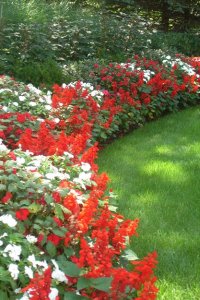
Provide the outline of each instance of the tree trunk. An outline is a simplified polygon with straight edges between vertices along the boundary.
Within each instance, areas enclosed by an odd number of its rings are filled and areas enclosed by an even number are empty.
[[[161,10],[162,16],[161,23],[161,27],[164,32],[168,32],[169,30],[169,21],[170,13],[168,5],[168,3],[164,1],[162,7],[162,12]]]

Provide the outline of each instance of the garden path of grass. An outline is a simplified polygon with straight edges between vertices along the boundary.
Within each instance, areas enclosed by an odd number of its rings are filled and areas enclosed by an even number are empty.
[[[160,290],[158,299],[175,300],[193,300],[200,299],[200,108],[196,107],[164,117],[157,121],[147,124],[143,127],[115,141],[100,152],[98,162],[101,172],[106,171],[111,179],[111,186],[118,196],[119,212],[132,219],[140,217],[140,224],[138,229],[139,237],[130,242],[132,248],[141,258],[152,250],[157,250],[159,263],[156,272],[159,279],[158,286]]]

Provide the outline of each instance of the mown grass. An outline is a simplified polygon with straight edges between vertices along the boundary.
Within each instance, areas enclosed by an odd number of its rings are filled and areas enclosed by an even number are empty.
[[[141,218],[138,233],[140,238],[134,238],[131,244],[132,249],[141,257],[153,250],[157,250],[159,263],[156,272],[159,279],[157,284],[160,290],[158,299],[175,300],[191,300],[200,299],[200,108],[192,108],[163,118],[157,121],[147,124],[143,127],[110,144],[100,152],[98,162],[101,171],[106,171],[112,180],[110,185],[118,195],[119,212],[132,219],[137,217]]]

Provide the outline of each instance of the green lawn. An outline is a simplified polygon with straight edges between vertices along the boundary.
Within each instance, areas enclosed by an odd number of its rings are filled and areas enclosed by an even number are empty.
[[[138,230],[139,238],[134,238],[131,245],[133,250],[141,257],[155,249],[158,253],[159,264],[156,271],[159,280],[157,284],[160,290],[158,299],[175,300],[191,300],[200,299],[200,108],[193,108],[178,113],[169,115],[157,121],[147,124],[143,127],[110,144],[100,152],[98,162],[101,171],[106,171],[112,180],[111,186],[118,195],[119,212],[132,219],[138,217],[140,218],[140,225]]]

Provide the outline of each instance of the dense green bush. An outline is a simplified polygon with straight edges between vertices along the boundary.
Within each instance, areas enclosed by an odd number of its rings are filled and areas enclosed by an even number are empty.
[[[20,23],[15,20],[11,23],[9,18],[3,21],[0,31],[0,73],[8,73],[12,72],[17,78],[20,73],[19,79],[27,80],[25,76],[22,79],[23,68],[25,73],[31,71],[27,71],[27,65],[46,62],[46,60],[54,61],[65,66],[67,61],[77,61],[95,58],[108,60],[123,61],[125,58],[133,53],[142,53],[148,48],[150,35],[144,27],[144,21],[134,15],[116,15],[101,11],[95,12],[89,12],[83,9],[76,10],[68,10],[68,15],[63,16],[59,13],[55,14],[52,19],[44,22],[28,22],[23,17]],[[37,82],[34,77],[32,79],[36,85],[44,79],[37,80]],[[55,76],[54,82],[59,80]],[[56,73],[60,72],[59,66]],[[42,73],[46,73],[45,69]]]
[[[170,33],[157,32],[152,35],[151,40],[151,48],[154,49],[161,49],[167,51],[171,50],[172,52],[181,53],[188,56],[199,56],[200,54],[200,38],[199,34],[195,34],[191,32],[186,33],[182,33],[168,32]]]
[[[48,57],[54,58],[58,61],[73,60],[81,59],[91,57],[96,57],[100,58],[109,56],[118,59],[120,55],[129,55],[134,52],[139,53],[148,48],[150,35],[144,27],[144,20],[133,15],[129,16],[125,15],[121,16],[112,15],[104,12],[94,12],[89,15],[83,10],[79,10],[77,17],[77,12],[73,14],[74,19],[54,17],[51,22],[45,23],[36,23],[30,24],[20,23],[4,25],[1,30],[1,55],[7,55],[8,60],[10,56],[20,58],[24,61],[33,60],[42,61]]]
[[[18,79],[38,85],[42,82],[50,86],[53,82],[61,83],[73,81],[79,79],[84,79],[89,75],[91,62],[98,60],[119,62],[123,62],[134,54],[137,54],[154,59],[157,59],[165,53],[172,56],[176,53],[182,53],[189,56],[193,55],[198,56],[200,47],[199,36],[191,33],[169,33],[155,32],[150,22],[132,12],[127,14],[121,12],[115,13],[104,10],[96,10],[80,8],[74,8],[68,3],[61,2],[45,4],[42,0],[40,3],[36,0],[26,2],[25,0],[17,1],[13,1],[7,0],[3,7],[3,16],[0,20],[0,74],[9,74],[13,75]]]
[[[15,66],[13,70],[15,77],[25,82],[26,83],[33,83],[38,86],[42,86],[51,87],[53,83],[57,83],[60,84],[65,81],[65,77],[64,76],[61,68],[59,64],[55,61],[49,59],[45,62],[31,62],[27,64],[24,64],[19,61],[17,61]]]

